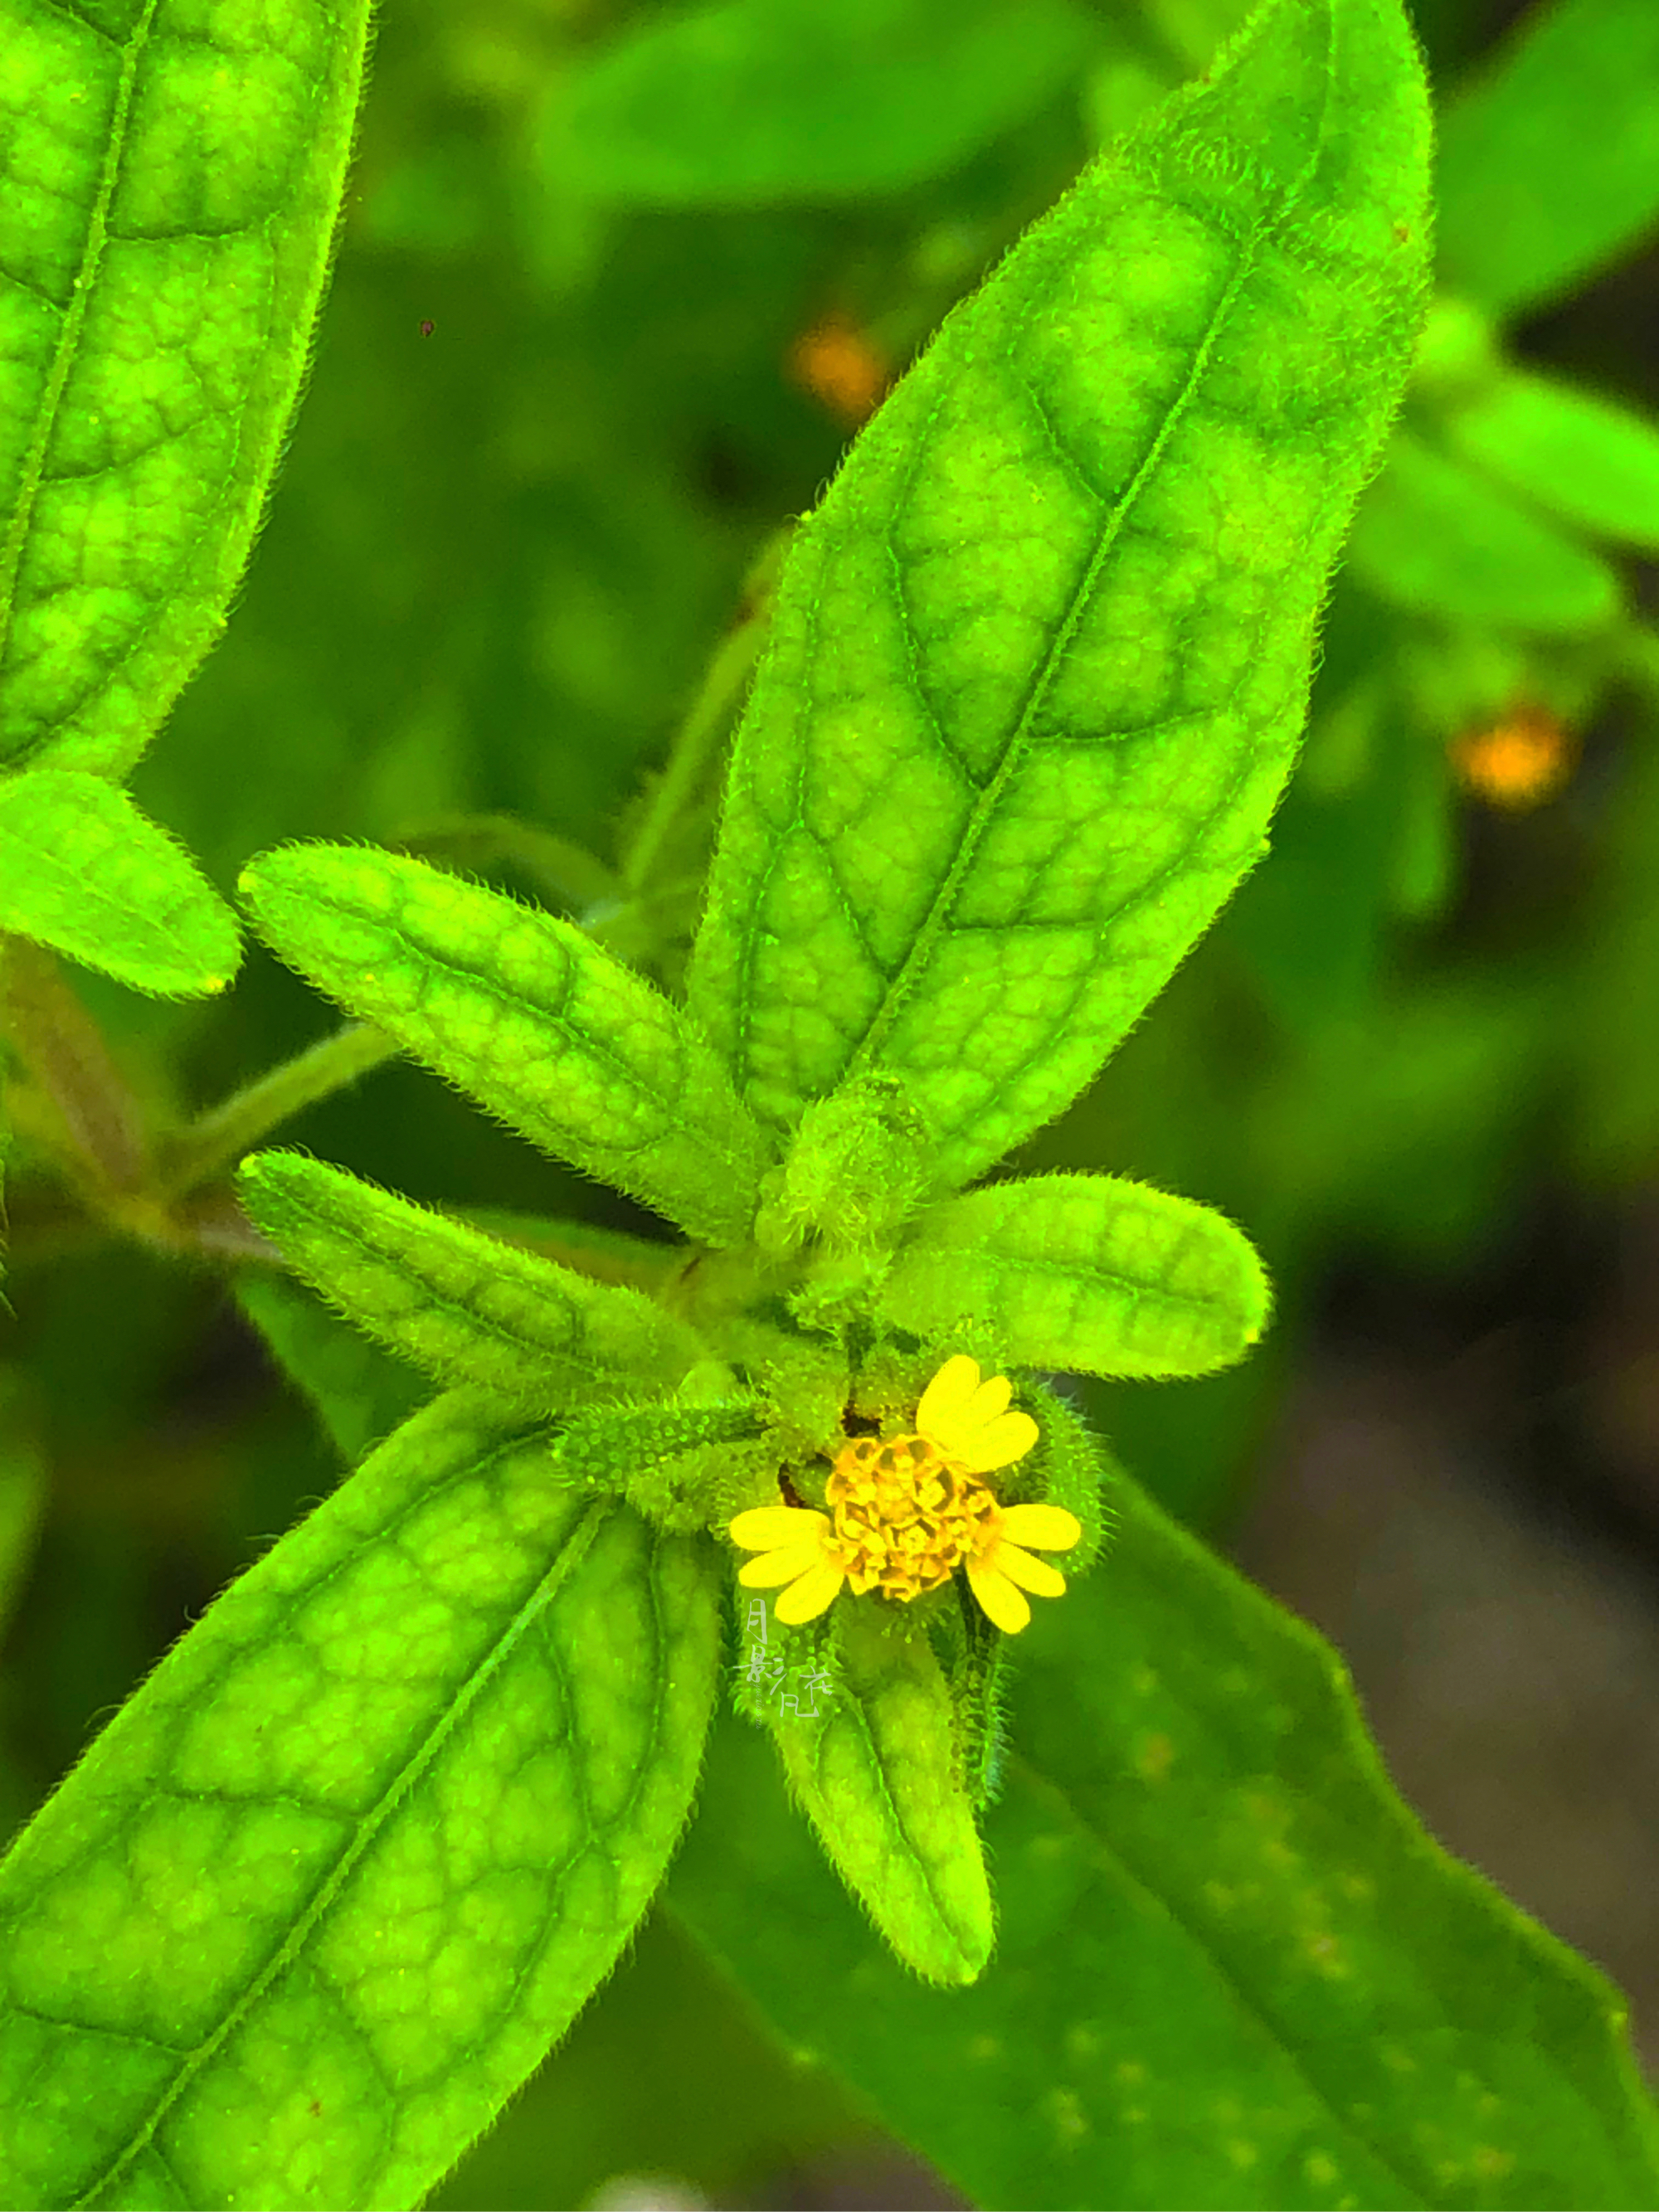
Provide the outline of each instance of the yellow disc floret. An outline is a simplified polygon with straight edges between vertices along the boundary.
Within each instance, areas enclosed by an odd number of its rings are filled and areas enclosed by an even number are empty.
[[[799,1507],[763,1507],[736,1516],[729,1528],[735,1544],[763,1553],[744,1566],[738,1578],[746,1588],[783,1588],[775,1607],[779,1620],[795,1625],[823,1613],[845,1585],[904,1603],[940,1587],[962,1566],[983,1610],[1004,1630],[1014,1633],[1030,1622],[1030,1607],[1021,1590],[1059,1596],[1066,1587],[1062,1573],[1021,1547],[1063,1551],[1079,1541],[1082,1526],[1064,1509],[1043,1504],[1003,1506],[982,1477],[1023,1458],[1037,1441],[1038,1425],[1028,1414],[1009,1410],[1012,1386],[1001,1376],[981,1380],[976,1363],[959,1354],[941,1367],[916,1407],[915,1431],[885,1439],[854,1437],[839,1450],[826,1486],[830,1514]]]

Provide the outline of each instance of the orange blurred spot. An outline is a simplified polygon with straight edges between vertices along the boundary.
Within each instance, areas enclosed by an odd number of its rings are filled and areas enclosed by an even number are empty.
[[[1466,788],[1491,805],[1514,811],[1530,809],[1553,797],[1570,778],[1574,764],[1574,749],[1569,734],[1553,714],[1537,706],[1521,706],[1492,724],[1463,733],[1449,748],[1453,768]]]
[[[794,341],[787,362],[791,379],[820,402],[828,411],[849,428],[858,428],[876,410],[890,382],[890,367],[868,338],[848,318],[837,311],[826,314]]]

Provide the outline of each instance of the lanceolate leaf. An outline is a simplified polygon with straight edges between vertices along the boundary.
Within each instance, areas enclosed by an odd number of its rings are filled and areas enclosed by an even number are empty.
[[[119,789],[97,776],[77,772],[38,770],[0,780],[0,930],[31,939],[143,991],[165,996],[204,994],[222,988],[240,964],[240,949],[236,919],[191,859]]]
[[[1621,596],[1619,578],[1605,561],[1532,508],[1422,440],[1402,431],[1391,447],[1386,468],[1365,494],[1354,529],[1347,564],[1355,578],[1379,597],[1414,611],[1546,633],[1572,634],[1598,628],[1618,614]]]
[[[944,1672],[919,1626],[884,1614],[874,1602],[842,1602],[831,1608],[834,1669],[817,1714],[785,1709],[769,1717],[790,1784],[830,1856],[900,1957],[927,1980],[950,1985],[969,1984],[982,1971],[994,1940],[991,1896],[970,1799],[958,1765],[952,1703]]]
[[[599,1283],[297,1153],[265,1152],[243,1164],[238,1189],[250,1216],[301,1271],[350,1318],[388,1346],[447,1382],[483,1386],[515,1403],[552,1410],[677,1383],[706,1352],[696,1334],[653,1300],[629,1288]]]
[[[1511,371],[1499,377],[1467,405],[1449,410],[1443,419],[1445,434],[1462,454],[1490,474],[1590,532],[1650,550],[1659,548],[1659,426],[1608,400],[1541,376]]]
[[[1259,854],[1305,714],[1316,620],[1333,560],[1397,402],[1420,315],[1426,263],[1427,103],[1419,61],[1396,0],[1279,0],[1225,50],[1212,81],[1189,87],[1099,161],[945,327],[866,430],[788,556],[767,653],[737,741],[722,836],[687,989],[760,1115],[787,1125],[853,1070],[899,1073],[938,1131],[939,1182],[965,1182],[1076,1095]]]
[[[547,1151],[616,1185],[710,1243],[738,1242],[753,1218],[764,1151],[760,1134],[708,1041],[672,1001],[567,922],[414,860],[366,848],[312,844],[267,854],[246,871],[240,887],[264,934],[289,963]]]
[[[534,2066],[609,1968],[659,1880],[687,1811],[718,1675],[720,1567],[707,1540],[655,1534],[629,1507],[561,1486],[556,1436],[458,1393],[426,1409],[217,1602],[115,1719],[0,1867],[0,2199],[9,2204],[404,2206],[416,2203]]]
[[[122,774],[131,765],[219,630],[243,568],[300,383],[327,264],[362,77],[368,11],[365,0],[276,0],[253,9],[233,0],[111,0],[82,9],[19,0],[0,26],[0,757]]]
[[[1647,0],[1558,0],[1525,11],[1497,65],[1449,105],[1437,133],[1435,184],[1440,254],[1449,283],[1492,311],[1511,316],[1559,295],[1640,241],[1659,221],[1659,135],[1654,131],[1653,86],[1659,71],[1659,14]]]
[[[1261,1264],[1243,1234],[1215,1211],[1120,1177],[1066,1175],[1012,1181],[945,1201],[924,1215],[884,1285],[881,1301],[892,1320],[918,1334],[937,1336],[968,1322],[983,1325],[1010,1360],[1024,1365],[1121,1377],[1197,1375],[1231,1364],[1260,1337],[1270,1297]]]
[[[1010,1656],[1011,1752],[1002,1794],[984,1820],[1000,1912],[996,1954],[972,1989],[929,1991],[890,1958],[821,1864],[741,1723],[718,1733],[696,1825],[668,1888],[670,1903],[763,2007],[781,2035],[841,2071],[883,2118],[980,2204],[1036,2206],[1612,2208],[1654,2203],[1659,2191],[1655,2115],[1632,2063],[1617,1996],[1601,1976],[1434,1844],[1389,1787],[1337,1658],[1313,1632],[1244,1582],[1121,1480],[1116,1542],[1090,1578],[1042,1610]]]

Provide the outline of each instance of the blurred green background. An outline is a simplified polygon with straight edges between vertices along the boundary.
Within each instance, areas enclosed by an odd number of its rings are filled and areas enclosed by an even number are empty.
[[[1413,9],[1448,133],[1444,289],[1391,465],[1372,490],[1329,610],[1307,755],[1279,819],[1274,851],[1098,1082],[1018,1164],[1114,1168],[1224,1206],[1263,1249],[1278,1289],[1275,1328],[1244,1368],[1200,1383],[1086,1387],[1085,1402],[1140,1480],[1345,1644],[1395,1768],[1431,1825],[1635,1990],[1659,1994],[1659,675],[1651,623],[1659,507],[1659,54],[1612,1],[1558,13],[1625,57],[1626,108],[1612,213],[1552,158],[1542,168],[1580,229],[1530,282],[1504,262],[1530,109],[1522,54],[1554,16],[1497,0],[1420,0]],[[229,630],[135,779],[140,802],[191,843],[226,890],[252,853],[295,836],[409,842],[556,904],[559,859],[497,818],[578,842],[607,861],[732,627],[763,606],[754,568],[820,493],[851,434],[942,317],[1116,129],[1197,70],[1245,11],[1233,0],[754,0],[711,11],[562,0],[412,0],[383,16],[332,290],[276,497]],[[0,1689],[0,1815],[20,1820],[214,1590],[337,1478],[333,1451],[241,1317],[222,1269],[58,1231],[46,1178],[23,1157],[12,1178],[11,1307],[0,1403],[0,1600],[14,1598]],[[449,2207],[582,2205],[618,2173],[665,2172],[715,2203],[951,2202],[900,2166],[810,2055],[787,2051],[660,1911],[569,2040],[435,2201]],[[422,1073],[393,1064],[290,1123],[283,1136],[416,1197],[660,1229],[531,1152]],[[257,947],[225,1002],[163,1006],[76,978],[136,1092],[164,1115],[203,1108],[330,1028],[327,1009]],[[1491,407],[1489,349],[1621,406],[1611,512],[1583,512],[1595,471]],[[1614,137],[1586,76],[1577,97],[1585,162]],[[690,914],[682,901],[649,952],[672,981]],[[1524,532],[1476,496],[1520,474]],[[1449,492],[1414,452],[1469,462]]]

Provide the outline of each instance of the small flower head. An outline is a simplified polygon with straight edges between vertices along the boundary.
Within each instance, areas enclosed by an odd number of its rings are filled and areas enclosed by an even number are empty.
[[[1466,732],[1450,747],[1453,767],[1465,787],[1492,806],[1516,811],[1530,809],[1554,797],[1572,775],[1575,748],[1559,719],[1541,708],[1522,705],[1497,721]]]
[[[904,1603],[941,1585],[962,1565],[982,1610],[1007,1633],[1024,1628],[1031,1615],[1024,1591],[1057,1597],[1066,1586],[1061,1572],[1024,1547],[1063,1551],[1079,1541],[1082,1527],[1070,1512],[1048,1504],[1002,1505],[981,1478],[1021,1460],[1038,1440],[1038,1425],[1027,1413],[1008,1408],[1012,1389],[1005,1376],[984,1378],[974,1360],[957,1354],[931,1381],[916,1409],[915,1431],[886,1440],[854,1437],[841,1449],[827,1482],[830,1513],[785,1506],[759,1508],[735,1516],[728,1531],[736,1545],[762,1553],[740,1571],[745,1588],[782,1588],[775,1611],[782,1623],[800,1624],[824,1612],[845,1584]]]
[[[847,428],[859,428],[878,408],[891,380],[890,366],[877,349],[870,337],[845,314],[832,312],[799,335],[791,349],[787,363],[791,376]]]

